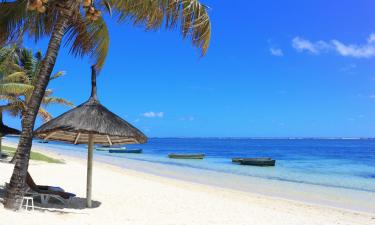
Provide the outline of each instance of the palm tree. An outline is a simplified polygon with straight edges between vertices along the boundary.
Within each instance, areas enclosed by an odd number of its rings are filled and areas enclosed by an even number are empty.
[[[27,102],[30,100],[32,92],[37,81],[37,71],[42,59],[42,55],[39,51],[34,55],[31,50],[20,48],[15,46],[0,49],[0,74],[1,78],[0,83],[0,99],[8,103],[0,107],[6,110],[13,116],[23,118],[26,116],[27,110]],[[54,97],[52,89],[47,89],[41,103],[43,105],[38,109],[38,114],[45,123],[52,118],[51,114],[47,111],[46,107],[52,104],[58,104],[72,107],[73,103],[62,98]],[[56,79],[64,74],[64,71],[60,71],[51,76],[50,80]],[[6,55],[8,58],[2,59],[1,55]],[[11,54],[2,54],[3,52],[8,53],[13,53]]]
[[[7,103],[1,106],[0,107],[0,117],[4,111],[8,112],[11,116],[18,117],[22,119],[26,116],[27,110],[27,103],[30,99],[34,86],[37,82],[37,70],[40,65],[42,57],[40,52],[38,52],[34,55],[31,50],[20,48],[15,45],[11,47],[3,48],[0,49],[0,100]],[[42,100],[42,106],[38,109],[38,114],[45,123],[52,118],[51,114],[47,111],[46,107],[52,104],[58,104],[73,107],[72,103],[62,98],[54,97],[52,89],[47,89]],[[63,75],[63,70],[53,75],[50,80],[55,79]],[[0,147],[1,145],[1,139],[0,141]],[[16,158],[14,157],[12,161]]]
[[[22,132],[18,147],[19,151],[13,173],[5,197],[5,207],[16,209],[20,203],[29,160],[30,151],[32,143],[32,134],[37,113],[42,100],[62,42],[63,36],[66,35],[67,44],[71,47],[71,53],[76,56],[90,55],[95,60],[97,67],[101,68],[105,60],[109,44],[108,30],[101,14],[102,11],[115,16],[120,23],[130,21],[137,25],[144,25],[147,30],[160,29],[163,25],[170,29],[180,28],[183,37],[190,37],[193,45],[199,47],[204,55],[208,49],[211,32],[211,26],[206,7],[197,0],[64,0],[20,0],[10,1],[4,0],[0,5],[0,43],[13,42],[27,34],[34,37],[37,42],[42,36],[49,36],[50,39],[45,56],[38,71],[36,84],[28,104],[28,111],[22,122]]]

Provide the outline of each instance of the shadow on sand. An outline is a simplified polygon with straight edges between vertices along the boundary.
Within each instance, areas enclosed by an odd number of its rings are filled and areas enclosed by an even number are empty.
[[[87,209],[86,204],[86,198],[79,197],[75,197],[68,203],[64,205],[62,203],[55,199],[50,199],[48,204],[41,204],[40,199],[39,197],[35,197],[34,200],[35,210],[42,211],[47,211],[66,214],[75,213],[79,214],[81,212],[73,211],[66,211],[62,209],[66,209],[79,210]],[[5,188],[4,186],[0,186],[0,203],[4,203]],[[91,209],[100,207],[101,203],[101,202],[93,200]]]

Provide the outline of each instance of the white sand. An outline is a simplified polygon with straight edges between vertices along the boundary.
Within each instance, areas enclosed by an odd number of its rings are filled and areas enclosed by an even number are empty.
[[[67,209],[58,204],[50,204],[48,210],[29,212],[15,212],[7,210],[0,206],[0,225],[10,225],[14,224],[21,225],[71,224],[110,225],[114,224],[149,225],[209,225],[213,224],[232,225],[323,225],[327,224],[358,225],[375,225],[375,214],[371,214],[340,209],[325,206],[315,205],[232,190],[171,179],[133,171],[95,162],[93,178],[93,196],[95,208],[85,209],[86,162],[84,160],[57,155],[48,152],[48,154],[65,160],[66,164],[51,164],[31,161],[29,170],[37,184],[59,185],[67,191],[76,193],[77,197]],[[12,172],[13,166],[5,163],[0,163],[0,184],[8,182]]]

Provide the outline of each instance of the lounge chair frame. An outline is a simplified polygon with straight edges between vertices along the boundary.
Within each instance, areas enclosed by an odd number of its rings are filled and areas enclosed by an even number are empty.
[[[72,202],[73,196],[68,198],[69,199],[64,199],[64,198],[58,195],[49,193],[43,193],[32,190],[31,188],[27,186],[25,191],[25,195],[35,198],[36,197],[40,197],[41,203],[43,205],[48,204],[49,200],[52,198],[57,200],[63,204],[64,205],[66,205]]]

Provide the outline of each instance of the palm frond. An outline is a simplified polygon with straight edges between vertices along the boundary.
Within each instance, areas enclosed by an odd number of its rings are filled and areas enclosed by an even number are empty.
[[[71,102],[63,98],[53,97],[44,97],[42,101],[42,104],[46,106],[52,104],[58,104],[67,106],[72,107],[74,107],[74,104]]]
[[[22,38],[24,34],[27,34],[36,41],[40,40],[43,36],[47,36],[51,34],[52,30],[57,18],[58,12],[55,1],[51,1],[45,4],[48,9],[45,13],[39,13],[35,11],[31,11],[27,10],[28,0],[16,0],[12,2],[0,2],[0,46],[9,43],[16,42]]]
[[[35,67],[36,61],[31,50],[27,49],[23,49],[21,48],[18,50],[19,54],[19,63],[28,76],[31,81],[33,74],[33,73],[36,69]]]
[[[11,83],[15,82],[16,83],[20,82],[26,84],[30,84],[30,82],[29,78],[26,74],[26,73],[22,71],[20,72],[15,72],[6,76],[3,80],[3,84],[7,83]]]
[[[67,35],[67,40],[65,45],[71,45],[70,52],[75,56],[83,57],[85,55],[89,55],[97,66],[99,69],[103,66],[108,52],[109,46],[109,34],[108,29],[103,18],[100,18],[96,21],[89,21],[81,17],[77,17],[75,21],[71,25],[68,30]]]
[[[37,81],[36,77],[42,56],[39,52],[35,56],[31,50],[26,49],[15,46],[0,48],[0,73],[1,77],[0,84],[0,100],[7,103],[5,106],[0,107],[13,116],[23,116],[27,111],[27,104],[31,98],[32,92]],[[42,100],[42,105],[59,104],[69,106],[73,106],[72,103],[62,98],[57,98],[52,96],[53,92],[51,89],[47,89]],[[42,117],[44,121],[51,118],[51,116],[46,109],[42,108],[38,115]],[[50,79],[55,79],[61,76],[65,72],[61,71],[53,75]]]
[[[111,17],[112,15],[112,8],[111,3],[107,0],[103,0],[103,3],[107,12],[108,12]]]
[[[1,106],[1,110],[10,114],[11,116],[16,117],[21,117],[23,112],[26,112],[26,106],[23,101],[17,100],[18,101],[14,101],[5,105]]]
[[[180,26],[180,31],[183,37],[190,37],[193,45],[201,49],[202,55],[205,55],[209,46],[211,34],[211,25],[208,13],[207,12],[208,7],[202,4],[197,0],[111,0],[110,3],[114,12],[118,17],[120,22],[131,21],[136,25],[144,25],[148,29],[159,29],[164,24],[169,29],[173,29]]]
[[[65,73],[65,71],[60,71],[56,73],[50,77],[50,80],[53,80],[58,78],[64,75]]]
[[[15,71],[19,71],[22,69],[18,69],[17,64],[19,62],[19,58],[17,52],[17,47],[14,45],[11,46],[3,48],[0,49],[0,72],[3,77],[4,74],[8,74],[11,73]]]
[[[53,94],[53,90],[49,89],[48,88],[45,92],[44,97],[48,97],[52,95]]]
[[[21,1],[9,2],[1,2],[0,5],[0,46],[5,44],[21,38],[23,34],[23,28],[25,24],[24,21],[27,13],[26,8],[27,4],[27,0],[19,0]]]
[[[13,95],[6,95],[0,94],[0,100],[7,101],[17,101],[17,97]]]
[[[42,107],[40,107],[38,113],[38,115],[42,118],[44,122],[47,122],[52,119],[52,115],[51,114],[47,112],[47,110]]]
[[[34,88],[34,86],[26,84],[18,83],[3,83],[5,84],[0,84],[0,94],[7,95],[5,94],[18,95],[24,95],[28,93],[31,93]]]
[[[2,48],[0,48],[0,64],[1,64],[6,61],[14,61],[13,57],[17,54],[15,54],[16,52],[16,46],[14,45],[11,46]]]

